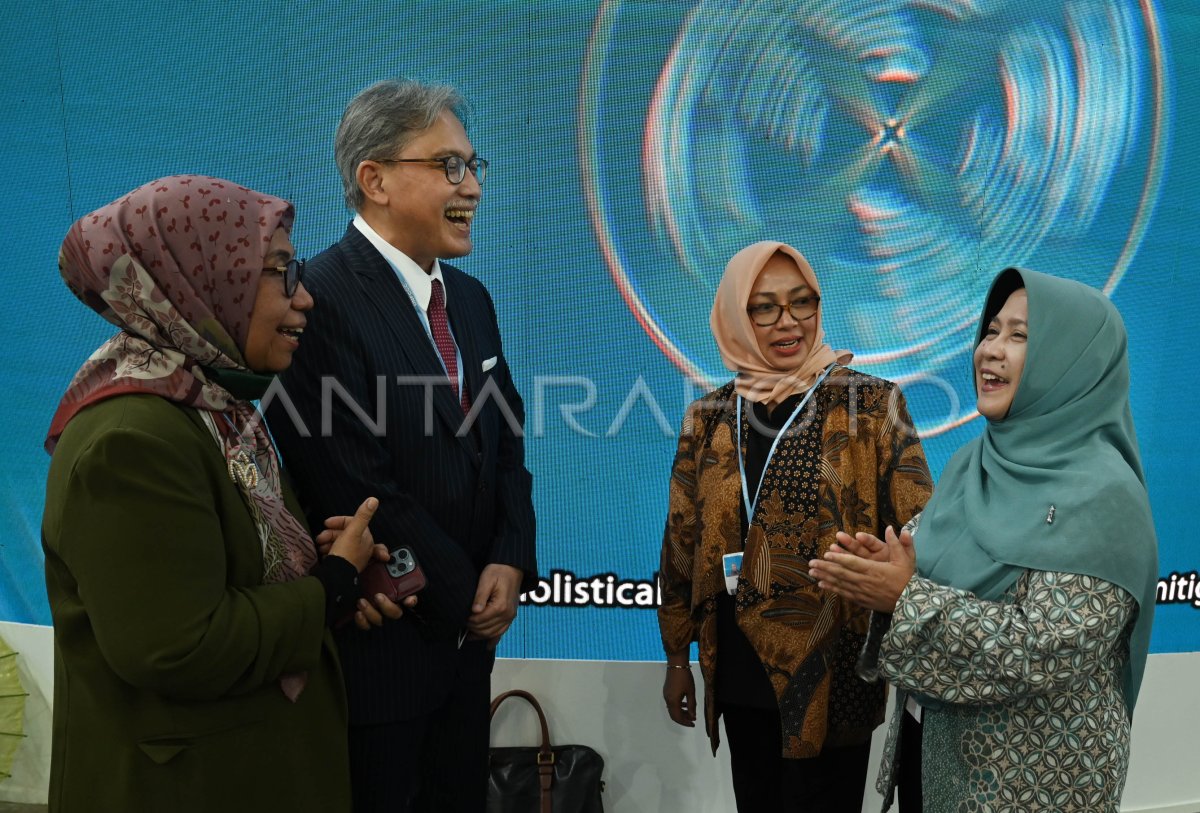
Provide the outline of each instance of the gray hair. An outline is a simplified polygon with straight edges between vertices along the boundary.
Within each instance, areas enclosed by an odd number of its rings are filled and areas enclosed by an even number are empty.
[[[442,84],[425,84],[415,80],[401,79],[381,81],[359,92],[348,104],[344,111],[335,137],[334,156],[343,182],[345,202],[349,209],[359,211],[364,201],[364,195],[358,184],[356,174],[361,161],[394,156],[419,134],[431,126],[444,109],[451,111],[465,124],[469,109],[467,102],[455,87]]]

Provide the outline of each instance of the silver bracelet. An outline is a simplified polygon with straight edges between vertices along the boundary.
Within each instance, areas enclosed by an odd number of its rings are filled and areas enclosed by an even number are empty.
[[[667,669],[681,669],[690,670],[691,667],[690,664],[685,665],[667,664]]]

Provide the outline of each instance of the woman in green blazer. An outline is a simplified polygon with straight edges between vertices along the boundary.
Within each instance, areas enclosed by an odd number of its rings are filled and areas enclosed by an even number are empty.
[[[335,619],[351,615],[360,627],[381,622],[380,610],[358,599],[357,574],[378,550],[365,527],[377,501],[367,500],[345,530],[324,532],[331,552],[321,560],[298,505],[282,481],[277,455],[251,401],[264,395],[272,374],[288,367],[312,305],[288,236],[294,214],[290,203],[214,178],[178,175],[152,182],[77,221],[64,240],[59,267],[73,294],[121,329],[80,368],[55,414],[46,445],[52,455],[43,523],[47,586],[55,629],[55,693],[49,806],[51,811],[344,811],[350,808],[344,691],[328,625]],[[384,601],[379,609],[394,618],[401,610]]]

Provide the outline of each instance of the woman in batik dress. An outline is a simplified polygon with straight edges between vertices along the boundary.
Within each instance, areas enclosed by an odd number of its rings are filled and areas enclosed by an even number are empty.
[[[898,537],[889,530],[886,544],[873,536],[838,534],[839,545],[809,565],[822,587],[876,611],[860,667],[865,676],[882,676],[901,690],[877,785],[889,808],[898,779],[902,811],[1014,813],[1041,811],[1117,812],[1128,768],[1130,722],[1148,651],[1157,569],[1156,539],[1129,404],[1129,373],[1124,325],[1116,309],[1101,293],[1082,284],[1024,270],[1008,269],[992,285],[977,336],[974,364],[979,413],[988,420],[981,434],[951,458],[923,515]]]
[[[693,403],[686,413],[671,477],[668,518],[662,547],[660,629],[668,662],[663,691],[669,714],[678,725],[693,726],[697,713],[694,679],[688,661],[691,642],[699,641],[699,661],[705,684],[704,720],[715,752],[718,717],[723,718],[731,756],[734,793],[739,811],[860,812],[867,773],[872,732],[884,718],[885,685],[860,679],[855,672],[858,652],[865,641],[869,612],[820,591],[807,575],[807,561],[828,549],[840,528],[882,533],[887,525],[906,522],[922,508],[932,489],[928,469],[898,386],[847,368],[848,354],[835,354],[823,337],[820,289],[810,265],[795,249],[777,242],[761,242],[743,249],[730,260],[715,297],[710,324],[726,366],[738,373],[733,381]],[[743,563],[726,577],[723,556],[742,554]]]

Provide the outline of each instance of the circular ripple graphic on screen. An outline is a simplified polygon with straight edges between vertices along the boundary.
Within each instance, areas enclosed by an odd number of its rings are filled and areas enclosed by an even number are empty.
[[[963,360],[986,286],[1000,268],[1020,264],[1077,279],[1111,292],[1125,274],[1145,231],[1162,179],[1168,116],[1166,78],[1156,9],[1147,2],[982,0],[739,2],[686,3],[605,2],[598,12],[584,65],[579,125],[584,181],[592,222],[621,295],[658,347],[695,382],[708,386],[728,379],[708,330],[708,312],[725,261],[742,246],[763,238],[789,241],[810,259],[822,282],[830,343],[856,351],[856,367],[903,382],[937,379]],[[974,399],[966,382],[952,381],[966,409],[927,411],[917,419],[923,433],[938,433],[964,421]]]

